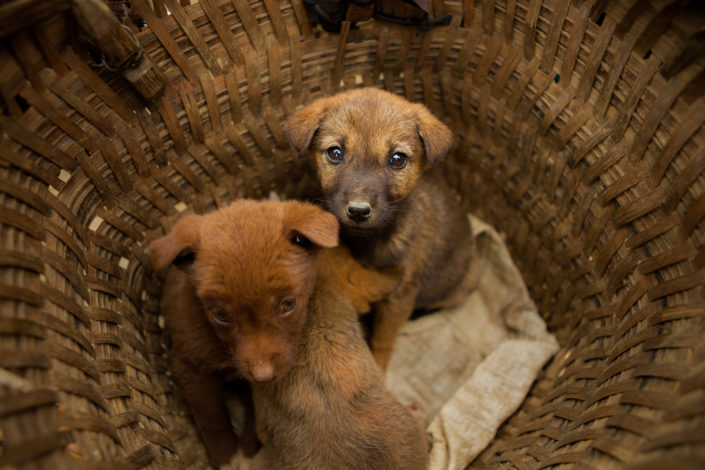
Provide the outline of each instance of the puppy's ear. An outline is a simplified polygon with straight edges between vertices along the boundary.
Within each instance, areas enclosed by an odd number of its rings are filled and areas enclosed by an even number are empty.
[[[150,243],[150,251],[153,268],[157,271],[162,270],[172,263],[177,264],[181,261],[186,262],[192,261],[199,244],[200,238],[200,223],[203,216],[193,215],[189,215],[180,220],[177,223],[168,234]]]
[[[324,117],[328,101],[326,98],[321,98],[295,113],[288,118],[284,126],[284,131],[293,147],[300,153],[304,152],[309,146],[315,133]]]
[[[295,201],[291,201],[286,205],[284,225],[285,232],[295,244],[306,246],[310,244],[320,247],[330,248],[338,245],[338,240],[339,224],[337,218],[332,214],[312,204]]]
[[[432,166],[444,157],[448,151],[452,142],[452,133],[449,128],[433,115],[425,106],[418,104],[416,108],[416,119],[419,134],[424,143],[427,158]]]

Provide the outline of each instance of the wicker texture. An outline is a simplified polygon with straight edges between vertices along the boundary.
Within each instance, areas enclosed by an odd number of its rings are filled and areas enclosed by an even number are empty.
[[[298,106],[346,87],[379,86],[426,104],[458,135],[445,167],[448,182],[457,189],[467,210],[481,216],[503,233],[535,301],[562,345],[557,356],[542,373],[520,410],[507,422],[474,467],[534,469],[567,464],[585,468],[703,468],[705,464],[705,102],[705,55],[701,37],[705,16],[691,2],[664,0],[501,0],[429,2],[435,15],[452,14],[451,24],[416,36],[413,29],[378,22],[358,30],[343,22],[340,35],[317,38],[312,32],[301,0],[204,0],[188,7],[175,0],[164,0],[172,15],[157,16],[144,0],[131,0],[150,28],[137,35],[146,53],[169,79],[164,96],[145,104],[122,77],[92,68],[89,56],[69,44],[76,24],[65,1],[28,18],[16,13],[37,3],[23,0],[0,4],[0,97],[0,466],[60,469],[205,468],[205,452],[168,369],[158,303],[160,284],[149,266],[147,242],[164,233],[183,213],[201,213],[243,196],[261,197],[273,190],[298,198],[315,185],[308,163],[291,150],[282,131],[283,119]]]

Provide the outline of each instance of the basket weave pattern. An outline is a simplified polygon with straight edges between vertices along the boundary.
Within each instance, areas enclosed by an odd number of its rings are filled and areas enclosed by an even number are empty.
[[[66,2],[5,2],[0,7],[0,25],[9,26],[13,4],[53,3],[4,36],[0,60],[0,467],[101,469],[206,467],[205,451],[167,367],[167,341],[158,309],[161,284],[150,268],[147,244],[170,228],[183,213],[202,213],[241,197],[266,197],[271,189],[294,198],[304,196],[315,184],[308,162],[291,151],[282,129],[282,120],[298,106],[348,87],[379,86],[427,105],[454,130],[457,138],[444,168],[463,205],[501,230],[537,305],[561,343],[561,350],[540,376],[527,399],[473,466],[533,469],[567,464],[587,468],[701,468],[705,463],[705,97],[705,46],[698,40],[705,18],[690,2],[658,0],[430,1],[433,14],[452,14],[451,25],[416,35],[414,29],[378,22],[357,29],[344,22],[340,34],[316,38],[301,1],[207,0],[185,7],[175,0],[164,1],[172,15],[160,16],[151,11],[146,0],[131,1],[150,26],[137,36],[145,52],[169,79],[165,93],[153,102],[143,102],[122,77],[93,67],[91,58],[72,43],[75,22]]]

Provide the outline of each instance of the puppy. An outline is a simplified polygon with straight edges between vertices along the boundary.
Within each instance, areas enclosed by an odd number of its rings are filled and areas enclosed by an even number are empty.
[[[341,239],[364,265],[375,268],[401,266],[405,274],[401,285],[392,295],[375,306],[375,318],[370,342],[374,356],[382,368],[386,368],[397,334],[414,309],[447,306],[457,302],[466,288],[463,282],[470,262],[472,238],[468,220],[440,175],[429,169],[446,155],[452,140],[451,131],[424,107],[379,89],[361,88],[320,99],[292,115],[287,121],[285,129],[292,144],[300,153],[309,150],[316,166],[326,206],[341,222]]]
[[[165,282],[161,307],[172,341],[171,364],[183,396],[189,405],[207,450],[210,462],[215,468],[228,462],[237,451],[238,440],[233,431],[223,397],[223,381],[240,377],[255,383],[271,382],[287,375],[297,359],[307,315],[307,306],[314,287],[318,247],[332,247],[338,245],[338,222],[334,216],[311,204],[292,201],[287,202],[239,200],[229,206],[206,215],[190,215],[180,220],[167,235],[151,243],[150,247],[153,266],[157,271],[169,267]],[[254,451],[254,419],[251,415],[244,447],[247,454]]]
[[[365,269],[355,261],[346,249],[340,247],[322,251],[319,257],[314,291],[309,301],[307,321],[302,334],[302,346],[295,364],[280,381],[254,384],[252,391],[256,411],[257,431],[263,442],[262,449],[253,462],[253,469],[322,470],[339,469],[364,470],[424,470],[427,465],[428,442],[416,419],[384,387],[382,373],[363,338],[357,315],[370,310],[369,302],[378,301],[396,288],[401,278],[401,270],[374,271]]]

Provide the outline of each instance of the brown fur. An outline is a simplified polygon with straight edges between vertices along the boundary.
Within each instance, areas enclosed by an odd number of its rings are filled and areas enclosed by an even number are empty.
[[[371,346],[378,363],[385,368],[391,354],[398,331],[414,309],[440,306],[457,297],[470,260],[471,238],[467,218],[441,177],[429,168],[444,157],[452,141],[452,132],[422,105],[409,102],[393,94],[373,88],[361,88],[318,100],[290,117],[285,128],[293,145],[301,152],[309,149],[314,160],[327,207],[340,220],[342,239],[363,264],[376,268],[399,266],[405,270],[403,283],[392,295],[375,306],[375,324],[372,332]],[[356,220],[345,211],[358,202],[367,205],[371,212],[366,220]],[[390,156],[400,151],[408,158],[403,168],[395,169],[390,166]],[[327,154],[335,146],[345,154],[339,163],[331,163]]]
[[[387,295],[400,283],[400,270],[383,272],[364,270],[343,247],[322,251],[319,258],[316,286],[309,304],[309,313],[302,339],[303,346],[295,364],[287,376],[280,381],[253,385],[258,433],[265,445],[255,461],[257,469],[318,470],[339,469],[364,470],[422,470],[426,468],[428,444],[425,435],[411,414],[385,389],[381,372],[364,341],[357,317],[358,313],[369,310],[369,302],[375,302]]]
[[[338,244],[338,223],[334,216],[311,204],[296,202],[263,202],[240,200],[227,207],[203,216],[188,216],[179,221],[167,235],[153,242],[150,247],[153,265],[156,270],[168,268],[161,306],[172,341],[172,369],[204,440],[211,464],[217,466],[227,463],[237,450],[238,441],[232,430],[223,396],[223,381],[230,378],[244,378],[250,381],[271,381],[285,376],[296,360],[301,343],[300,338],[306,321],[308,300],[314,288],[317,247],[332,247]],[[293,311],[284,315],[281,307],[284,299],[296,299]],[[254,439],[249,440],[245,450],[252,452]]]

